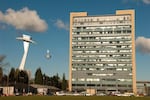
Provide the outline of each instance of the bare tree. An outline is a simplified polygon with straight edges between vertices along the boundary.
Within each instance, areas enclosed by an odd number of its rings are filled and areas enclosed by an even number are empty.
[[[8,71],[8,67],[11,65],[7,62],[4,62],[4,61],[6,57],[5,55],[0,55],[0,67],[1,67],[3,71]]]
[[[0,84],[2,84],[2,80],[4,72],[5,71],[9,70],[7,69],[9,65],[9,63],[4,62],[4,61],[6,57],[5,55],[0,55]]]

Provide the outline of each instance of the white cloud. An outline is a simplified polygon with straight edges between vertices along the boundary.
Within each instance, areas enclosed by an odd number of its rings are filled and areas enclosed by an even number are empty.
[[[5,24],[11,25],[17,29],[20,30],[24,30],[32,32],[42,32],[47,30],[47,23],[42,19],[41,19],[35,10],[29,10],[29,9],[25,7],[26,8],[24,8],[20,10],[16,11],[10,8],[5,12],[7,13],[2,13],[0,10],[0,22],[7,23]]]
[[[136,40],[136,44],[137,50],[138,50],[142,53],[150,53],[150,38],[140,37],[139,36]]]
[[[146,4],[150,4],[150,0],[144,0],[142,1]]]
[[[61,20],[59,19],[57,19],[55,23],[55,24],[58,28],[67,30],[68,32],[69,28],[69,24],[65,23]]]

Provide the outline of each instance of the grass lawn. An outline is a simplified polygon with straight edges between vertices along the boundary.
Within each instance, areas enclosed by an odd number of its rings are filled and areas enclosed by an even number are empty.
[[[8,97],[0,97],[0,100],[150,100],[150,97],[120,97],[106,96],[10,96]]]

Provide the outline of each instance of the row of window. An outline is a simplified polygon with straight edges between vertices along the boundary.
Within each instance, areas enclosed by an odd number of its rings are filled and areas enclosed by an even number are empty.
[[[88,73],[89,76],[115,76],[117,74],[115,73],[103,74],[96,74]],[[127,69],[121,69],[119,70],[123,70],[127,71]],[[132,74],[131,73],[127,74],[131,76]],[[121,81],[121,80],[120,79],[120,81]]]
[[[133,61],[129,58],[130,59],[112,59],[108,58],[105,58],[101,59],[72,59],[73,62],[98,62],[96,61],[100,62],[99,61],[105,62],[106,60],[106,62],[110,61],[115,62],[119,61],[120,62],[124,61],[125,62],[129,62]]]
[[[73,26],[95,26],[104,25],[102,26],[107,25],[126,25],[131,24],[131,21],[125,21],[119,20],[121,21],[117,21],[113,20],[115,21],[106,21],[92,22],[81,22],[73,23]]]
[[[72,58],[100,58],[107,57],[105,58],[109,57],[108,58],[112,57],[116,58],[114,57],[123,57],[123,58],[127,57],[131,58],[131,55],[124,54],[126,55],[122,54],[121,55],[117,54],[113,54],[101,55],[83,55],[79,54],[81,55],[73,55]]]
[[[83,32],[86,32],[90,34],[97,32],[103,33],[107,33],[105,32],[110,33],[116,33],[120,31],[122,32],[120,33],[130,33],[132,26],[130,25],[126,26],[128,25],[124,25],[123,27],[123,25],[115,27],[117,26],[115,25],[110,27],[102,26],[101,27],[97,26],[92,27],[90,26],[91,27],[85,26],[82,27],[82,26],[79,27],[78,25],[76,28],[76,26],[72,28],[72,31],[78,34],[81,34],[79,33],[80,31],[82,35]]]
[[[132,49],[130,48],[113,48],[108,47],[104,48],[75,48],[74,47],[73,52],[75,51],[84,51],[80,53],[103,53],[108,52],[106,53],[112,52],[125,53],[131,53],[132,51]],[[76,53],[77,53],[78,52],[76,52]]]
[[[108,81],[113,81],[117,82],[115,81],[120,82],[132,82],[132,79],[106,79],[92,78],[86,78],[88,79],[82,78],[77,78],[79,79],[75,78],[77,79],[73,78],[72,81],[80,81],[93,82],[99,82],[101,80],[106,82],[106,81],[110,82]]]
[[[132,87],[132,85],[124,85],[118,84],[120,85],[115,84],[117,85],[111,84],[73,84],[71,85],[75,88],[77,86],[95,86],[108,87]]]
[[[90,16],[80,17],[75,17],[73,20],[73,22],[86,22],[99,21],[116,21],[117,20],[118,21],[125,20],[123,21],[127,20],[131,20],[131,16],[129,15],[118,15],[120,16],[114,15],[110,15],[112,16],[94,16],[88,17]]]
[[[75,46],[104,46],[103,43],[103,42],[99,41],[97,42],[72,42],[72,45]],[[131,44],[128,43],[124,44],[126,43],[122,44],[118,43],[119,42],[115,42],[109,41],[111,42],[104,42],[105,43],[109,43],[109,45],[104,45],[107,46],[116,47],[114,46],[119,47],[120,46],[122,48],[126,48],[130,47],[131,48],[132,47]],[[115,45],[112,44],[117,44]],[[130,40],[130,42],[131,42],[131,41]],[[110,44],[111,44],[111,45],[110,46]]]
[[[102,36],[104,37],[97,35],[88,35],[81,33],[84,35],[73,35],[73,37],[80,37],[80,36],[83,37],[81,36],[85,37],[89,36],[87,37],[96,37],[93,39],[106,40],[119,40],[117,41],[126,40],[131,40],[131,36],[130,35],[122,36],[117,36],[113,35],[109,36],[105,37],[107,36]],[[91,33],[93,32],[88,32]],[[82,38],[80,38],[80,39],[81,39]]]
[[[75,49],[74,51],[73,49],[73,54],[81,53],[90,54],[103,53],[131,53],[133,51],[131,50],[122,50],[114,49],[110,51],[111,50],[107,51],[109,50],[102,50],[104,49],[100,50],[96,50],[90,49],[79,51],[81,49]],[[124,54],[119,55],[122,56]],[[89,50],[91,51],[88,51]]]
[[[87,26],[73,26],[72,30],[73,29],[79,29],[83,30],[87,29],[88,31],[95,30],[105,31],[112,30],[131,30],[131,26],[132,27],[129,23],[129,25],[123,25],[117,26],[119,25],[115,26],[117,25],[109,26],[104,26],[106,25],[102,26],[89,26],[91,27]]]
[[[82,45],[80,46],[85,45],[101,45],[106,44],[111,45],[115,44],[116,45],[120,45],[124,46],[127,45],[131,45],[128,43],[132,43],[131,40],[132,39],[114,39],[116,38],[112,39],[97,39],[100,37],[96,37],[94,40],[94,38],[92,39],[88,37],[73,37],[73,40],[72,45]]]
[[[121,53],[120,56],[124,57],[128,54],[123,54],[126,53],[131,53],[131,50],[129,51],[124,52],[126,51],[121,52],[123,51],[120,52],[120,49],[119,51],[117,50],[113,50],[109,51],[105,50],[89,50],[91,51],[86,50],[82,50],[82,51],[79,50],[76,50],[72,51],[73,55],[76,54],[83,54],[81,53],[90,55],[91,54],[95,54],[96,56],[97,53],[101,53],[98,55],[104,54],[102,53],[106,54],[107,52],[107,54],[112,53],[110,54],[115,53]]]
[[[109,38],[103,37],[103,38],[99,36],[79,36],[81,37],[77,36],[73,36],[73,40],[98,40],[103,43],[104,40],[105,41],[112,41],[113,43],[112,39],[113,41],[114,39],[114,43],[117,39],[117,43],[122,43],[119,41],[128,41],[132,39],[130,38],[121,38],[121,39],[113,37],[114,38]],[[91,43],[91,42],[90,41],[90,43]],[[109,43],[110,42],[108,42],[108,43]],[[102,40],[103,40],[103,41],[102,41]]]
[[[81,67],[83,68],[78,67],[80,68],[74,67],[73,66],[72,71],[89,71],[87,70],[93,71],[97,71],[101,70],[102,71],[107,71],[105,70],[110,71],[131,71],[133,69],[129,68],[112,68],[114,67],[106,68],[108,67],[104,68],[106,67],[102,68],[85,68]],[[102,74],[95,74],[95,76],[99,76],[98,75],[100,76]]]
[[[78,44],[79,42],[83,42],[79,44],[87,45],[91,45],[90,44],[94,45],[98,44],[99,45],[112,45],[112,44],[116,45],[120,44],[121,45],[126,45],[124,44],[128,45],[133,42],[129,41],[118,41],[114,40],[116,41],[109,40],[109,39],[104,41],[99,39],[93,39],[95,38],[92,39],[87,37],[83,37],[82,39],[79,37],[75,37],[72,39],[74,43],[71,44],[73,45],[74,44]]]
[[[77,35],[82,34],[82,32],[87,32],[86,35],[91,34],[91,32],[93,33],[94,36],[94,32],[93,31],[96,31],[96,34],[95,35],[101,34],[100,35],[104,35],[104,34],[127,34],[127,33],[131,33],[132,32],[131,30],[109,30],[109,31],[101,30],[101,31],[100,30],[97,30],[97,31],[96,30],[89,30],[89,31],[85,29],[85,30],[74,29],[72,34],[77,34]],[[87,31],[88,31],[88,32]]]
[[[124,46],[120,45],[117,45],[113,46],[115,45],[109,46],[98,45],[96,46],[75,46],[71,47],[74,49],[78,48],[80,49],[84,49],[93,48],[91,49],[97,48],[110,49],[120,48],[121,49],[128,49],[126,48],[131,49],[131,44],[130,46],[128,45]]]
[[[112,63],[106,64],[107,63],[101,64],[78,64],[74,63],[76,64],[72,64],[72,66],[81,66],[79,67],[83,66],[87,67],[85,66],[96,66],[94,67],[98,66],[101,67],[105,66],[114,67],[121,67],[130,66],[131,68],[132,64],[113,64],[115,63],[111,64]]]

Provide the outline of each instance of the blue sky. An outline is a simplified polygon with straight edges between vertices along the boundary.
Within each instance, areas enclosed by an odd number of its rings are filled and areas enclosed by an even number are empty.
[[[137,80],[150,80],[150,21],[150,0],[0,0],[0,55],[6,55],[5,62],[10,62],[10,67],[18,68],[23,54],[23,45],[21,41],[17,41],[15,37],[21,36],[22,33],[30,35],[37,44],[31,44],[29,50],[26,62],[25,69],[31,70],[33,77],[37,68],[41,67],[43,73],[47,74],[47,75],[51,76],[57,73],[61,76],[64,72],[68,79],[69,61],[69,22],[70,12],[88,12],[88,15],[96,15],[111,14],[115,14],[115,10],[131,9],[135,9],[136,15],[136,34],[135,32],[136,40],[136,44],[137,48],[136,53]],[[48,48],[51,54],[52,58],[49,60],[44,57]],[[33,19],[35,20],[33,23]]]

